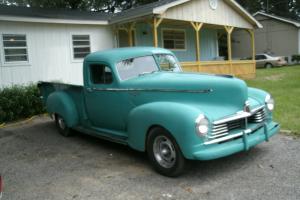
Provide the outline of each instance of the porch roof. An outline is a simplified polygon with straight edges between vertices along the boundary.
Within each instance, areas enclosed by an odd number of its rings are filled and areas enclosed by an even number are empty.
[[[134,8],[126,10],[122,12],[115,14],[110,20],[110,24],[119,23],[135,20],[136,18],[145,17],[151,15],[163,15],[167,10],[183,4],[190,2],[194,0],[163,0],[161,1],[160,1],[148,4]],[[255,28],[262,28],[262,25],[250,14],[243,8],[234,0],[218,0],[225,3],[230,7],[237,13],[245,20]]]
[[[229,25],[237,27],[241,22],[241,27],[245,27],[246,23],[248,28],[262,28],[262,26],[259,22],[237,3],[233,0],[218,0],[220,4],[222,3],[220,10],[225,6],[231,9],[224,10],[216,14],[204,7],[205,15],[199,15],[204,12],[194,13],[194,18],[191,18],[191,14],[189,13],[190,16],[180,16],[173,12],[178,8],[187,9],[185,5],[189,4],[190,9],[192,7],[190,3],[201,3],[200,7],[203,7],[202,3],[208,4],[206,0],[197,1],[193,0],[161,0],[156,2],[123,11],[119,13],[113,14],[97,12],[80,11],[63,9],[54,9],[34,8],[10,6],[0,6],[0,20],[17,21],[42,22],[55,23],[71,23],[96,24],[100,25],[107,24],[123,23],[136,20],[139,18],[156,15],[162,15],[170,10],[171,19],[187,21],[191,21],[202,22],[210,24]],[[230,24],[219,23],[217,22],[224,19],[227,14],[225,13],[230,11],[233,15],[228,18],[234,23]],[[216,18],[213,20],[209,20],[206,22],[204,18],[208,16],[211,18]]]

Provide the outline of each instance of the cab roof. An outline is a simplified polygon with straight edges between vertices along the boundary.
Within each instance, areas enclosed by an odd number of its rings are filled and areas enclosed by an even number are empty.
[[[151,55],[156,54],[174,54],[170,51],[162,48],[146,47],[128,47],[126,48],[118,48],[101,51],[95,52],[90,54],[85,58],[85,62],[104,62],[112,64],[119,62],[126,59]]]

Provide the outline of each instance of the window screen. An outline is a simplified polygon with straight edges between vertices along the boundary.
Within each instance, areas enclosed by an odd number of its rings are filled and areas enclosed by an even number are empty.
[[[185,45],[185,34],[184,30],[163,30],[163,42],[164,48],[171,49],[184,50],[186,48]]]
[[[104,65],[96,64],[92,64],[94,65],[90,65],[90,68],[91,80],[93,84],[111,84],[113,82],[112,73],[111,69],[108,67]]]
[[[28,53],[27,48],[26,35],[18,34],[3,34],[3,43],[5,62],[21,62],[28,61]]]
[[[88,35],[72,35],[73,51],[73,55],[74,59],[79,59],[83,58],[89,54],[91,52],[90,47],[90,36]]]

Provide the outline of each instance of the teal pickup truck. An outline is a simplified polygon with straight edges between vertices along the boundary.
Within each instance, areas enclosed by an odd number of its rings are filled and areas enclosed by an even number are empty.
[[[127,145],[136,150],[146,152],[155,169],[160,173],[167,176],[178,176],[183,170],[187,159],[192,160],[210,160],[219,158],[243,151],[265,141],[278,132],[280,128],[279,124],[272,121],[272,112],[274,108],[274,101],[268,92],[253,88],[248,88],[245,82],[230,75],[219,75],[183,72],[177,59],[172,52],[164,49],[156,48],[137,47],[107,50],[90,54],[84,59],[83,70],[84,86],[78,86],[59,83],[39,82],[39,87],[45,104],[50,115],[54,117],[59,132],[65,136],[69,136],[73,129],[81,132]]]

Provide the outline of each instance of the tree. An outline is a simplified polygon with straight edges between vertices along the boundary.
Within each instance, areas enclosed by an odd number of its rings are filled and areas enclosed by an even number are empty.
[[[1,0],[0,3],[3,4],[7,5],[24,6],[30,7],[51,8],[62,8],[82,10],[88,10],[108,12],[112,13],[132,8],[141,5],[153,2],[158,0]]]
[[[89,10],[107,12],[113,13],[128,9],[149,3],[155,2],[159,0],[0,0],[1,4],[21,6],[25,6],[47,8],[63,8],[83,10]],[[300,20],[300,0],[235,0],[240,4],[247,10],[252,14],[258,11],[262,11],[268,13],[277,15],[298,20]]]
[[[298,20],[300,20],[300,15],[299,17],[300,11],[300,1],[298,0],[238,0],[236,1],[240,4],[251,13],[254,13],[258,11],[262,11],[268,13],[276,15],[293,19]]]
[[[237,0],[237,2],[249,12],[252,13],[254,13],[261,10],[264,10],[264,5],[262,1],[263,0]]]

